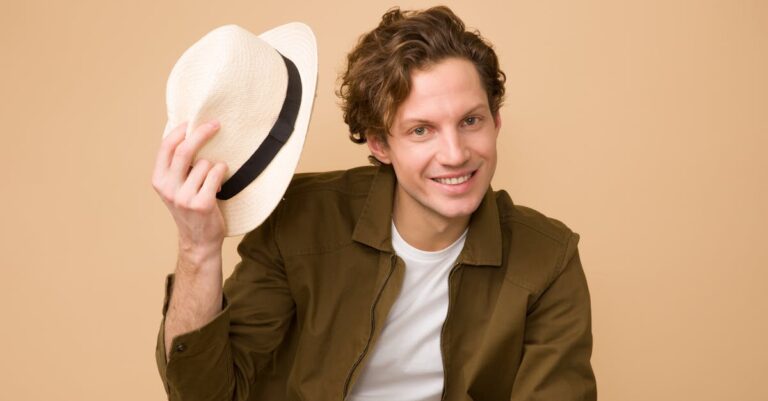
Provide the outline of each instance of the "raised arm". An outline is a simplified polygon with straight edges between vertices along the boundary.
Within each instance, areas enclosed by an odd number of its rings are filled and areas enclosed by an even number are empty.
[[[215,315],[221,311],[222,301],[222,276],[221,253],[225,230],[225,223],[215,197],[226,171],[226,164],[200,159],[192,167],[192,161],[203,144],[217,132],[219,125],[215,120],[198,128],[185,140],[186,123],[178,126],[163,139],[157,157],[152,179],[152,185],[172,214],[178,230],[178,261],[176,266],[172,297],[166,314],[164,343],[169,345],[176,336],[199,328],[212,320]],[[172,350],[167,347],[166,359]]]
[[[242,259],[222,288],[222,268],[221,253],[226,224],[214,197],[225,174],[225,166],[201,160],[189,167],[197,151],[218,129],[217,124],[200,126],[189,138],[184,139],[184,126],[178,127],[163,140],[156,164],[153,185],[171,211],[179,231],[179,255],[175,273],[168,277],[163,321],[158,337],[156,356],[161,377],[170,400],[245,400],[259,388],[261,373],[272,361],[276,350],[282,343],[295,312],[295,305],[289,289],[283,263],[275,238],[275,212],[259,227],[245,236],[237,249]]]

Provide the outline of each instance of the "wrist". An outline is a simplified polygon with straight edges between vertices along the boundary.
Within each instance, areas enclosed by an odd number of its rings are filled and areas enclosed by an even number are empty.
[[[185,274],[212,273],[221,274],[222,245],[214,243],[210,244],[193,244],[183,241],[179,241],[177,272]]]

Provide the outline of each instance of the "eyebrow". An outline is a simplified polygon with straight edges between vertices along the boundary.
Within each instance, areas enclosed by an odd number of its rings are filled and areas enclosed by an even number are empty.
[[[416,123],[422,124],[427,123],[427,124],[432,122],[429,120],[415,117],[411,118],[404,119],[400,122],[399,126],[405,126],[410,125]],[[476,112],[480,109],[486,107],[486,103],[478,103],[478,104],[470,108],[465,112],[461,115],[467,115]]]

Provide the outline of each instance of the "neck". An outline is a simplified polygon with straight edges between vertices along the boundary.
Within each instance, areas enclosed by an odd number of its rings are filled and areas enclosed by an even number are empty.
[[[416,248],[425,251],[436,251],[444,249],[456,241],[466,229],[469,223],[470,216],[462,216],[454,218],[448,218],[431,213],[427,213],[423,210],[419,210],[401,202],[400,198],[396,192],[393,209],[393,218],[395,226],[402,237],[407,243]]]

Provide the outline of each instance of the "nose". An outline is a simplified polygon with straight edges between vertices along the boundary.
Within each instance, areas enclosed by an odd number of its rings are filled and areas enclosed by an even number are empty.
[[[462,165],[468,161],[470,157],[470,151],[466,144],[466,140],[456,129],[452,129],[443,132],[443,135],[440,135],[440,147],[436,158],[439,163],[449,166],[458,166]]]

